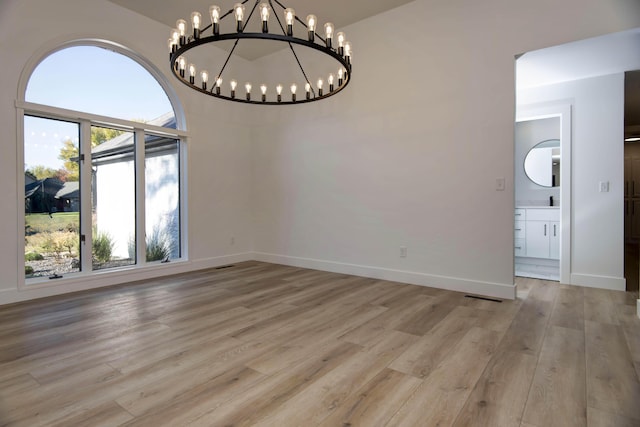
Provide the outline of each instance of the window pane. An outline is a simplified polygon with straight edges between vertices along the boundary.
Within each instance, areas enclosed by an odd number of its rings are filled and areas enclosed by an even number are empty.
[[[135,199],[135,154],[134,133],[101,127],[91,126],[92,162],[92,268],[97,270],[135,264],[136,260],[135,220],[136,216]]]
[[[79,125],[75,123],[29,116],[24,116],[25,217],[25,277],[51,276],[80,271],[79,231],[80,227],[80,197],[78,151]]]
[[[145,176],[146,238],[146,260],[150,262],[161,260],[175,259],[180,257],[180,204],[179,141],[165,137],[147,136],[145,142]]]
[[[169,113],[173,116],[173,110],[166,94],[155,78],[137,62],[122,54],[98,46],[75,46],[55,52],[43,60],[36,68],[30,78],[25,95],[26,101],[129,120],[149,122]]]

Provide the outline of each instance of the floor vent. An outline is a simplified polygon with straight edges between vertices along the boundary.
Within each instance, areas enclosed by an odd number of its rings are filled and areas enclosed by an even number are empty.
[[[230,268],[234,267],[234,265],[227,265],[223,266],[215,267],[216,270],[218,270]]]
[[[502,300],[485,297],[472,295],[465,295],[466,298],[471,298],[476,299],[483,300],[500,303],[502,302]]]

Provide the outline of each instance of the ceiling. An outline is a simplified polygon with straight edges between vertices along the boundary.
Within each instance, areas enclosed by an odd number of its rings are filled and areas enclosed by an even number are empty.
[[[517,86],[518,90],[575,80],[625,72],[625,128],[640,131],[640,71],[640,36],[640,28],[634,29],[529,52],[519,57],[517,61]]]
[[[325,0],[321,1],[305,0],[284,0],[280,2],[295,9],[296,13],[303,19],[310,14],[316,15],[321,26],[327,22],[332,22],[337,30],[351,24],[408,3],[414,0]],[[203,15],[203,20],[208,24],[210,19],[207,19],[209,8],[212,4],[218,4],[223,12],[229,10],[240,0],[189,0],[171,1],[145,0],[108,0],[114,3],[174,28],[177,19],[181,18],[189,21],[191,12],[198,11]],[[287,47],[281,43],[257,44],[245,43],[234,52],[247,60],[253,60]],[[250,0],[245,4],[248,10],[253,6],[254,2]],[[257,21],[254,15],[250,22]],[[271,25],[276,25],[274,21]]]

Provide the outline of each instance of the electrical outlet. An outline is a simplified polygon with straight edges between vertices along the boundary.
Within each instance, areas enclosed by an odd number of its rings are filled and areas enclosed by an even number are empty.
[[[407,247],[401,246],[400,249],[400,257],[407,257]]]
[[[496,179],[496,191],[504,191],[505,189],[505,178],[501,177],[497,178]]]
[[[235,238],[233,235],[230,239],[230,245],[234,245],[235,243]]]

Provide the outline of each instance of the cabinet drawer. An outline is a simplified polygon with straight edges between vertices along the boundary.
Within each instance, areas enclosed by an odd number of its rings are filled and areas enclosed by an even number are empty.
[[[526,220],[526,209],[522,208],[519,208],[515,209],[515,220],[518,221],[523,220],[521,221]]]
[[[526,220],[545,221],[560,221],[559,208],[554,208],[552,209],[527,209],[526,216]]]
[[[525,239],[521,238],[517,238],[515,239],[514,240],[514,255],[517,256],[524,256],[526,255],[525,246]]]
[[[514,237],[517,238],[525,238],[526,234],[526,221],[516,220],[515,222],[514,233]]]

